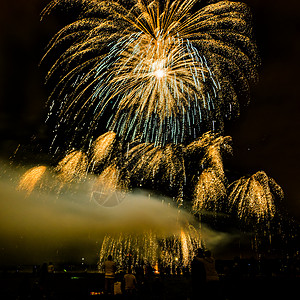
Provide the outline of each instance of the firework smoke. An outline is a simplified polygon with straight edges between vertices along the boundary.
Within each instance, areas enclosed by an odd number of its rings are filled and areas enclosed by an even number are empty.
[[[141,192],[137,192],[126,196],[120,204],[112,208],[100,205],[90,196],[94,180],[70,184],[66,190],[60,190],[60,195],[48,189],[34,191],[28,196],[26,191],[16,191],[14,187],[18,184],[19,179],[24,170],[5,167],[2,161],[0,184],[0,200],[1,216],[0,220],[1,236],[1,263],[6,264],[41,264],[45,259],[57,262],[69,260],[75,262],[80,261],[82,257],[89,257],[91,262],[95,262],[95,253],[100,251],[103,239],[108,235],[114,236],[120,234],[120,231],[135,236],[140,236],[145,232],[151,231],[158,237],[180,235],[180,226],[186,222],[191,222],[197,229],[197,225],[190,214],[181,211],[179,217],[177,208],[167,203],[167,199],[163,202],[155,197]],[[202,225],[202,230],[206,230],[203,235],[203,239],[210,241],[220,236],[224,244],[230,242],[231,238],[225,234],[212,231]],[[50,176],[47,183],[60,189],[60,184],[55,177]]]

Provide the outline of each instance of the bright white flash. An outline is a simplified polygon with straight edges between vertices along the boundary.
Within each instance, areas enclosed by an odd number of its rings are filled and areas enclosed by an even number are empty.
[[[155,71],[154,74],[158,79],[160,79],[165,76],[165,71],[163,69],[159,69]]]
[[[162,78],[166,75],[166,71],[165,70],[163,61],[157,60],[159,61],[155,61],[152,65],[153,74],[157,79],[161,79]]]

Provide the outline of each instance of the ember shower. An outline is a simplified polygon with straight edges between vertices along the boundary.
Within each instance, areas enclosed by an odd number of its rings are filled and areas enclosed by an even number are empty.
[[[243,177],[229,185],[223,166],[223,156],[232,152],[230,136],[222,136],[225,122],[239,115],[241,106],[249,103],[250,85],[257,81],[257,67],[259,60],[251,26],[251,13],[244,3],[225,1],[198,1],[194,0],[172,1],[138,1],[54,0],[42,11],[42,18],[58,10],[73,12],[75,21],[61,29],[50,42],[42,61],[53,61],[45,80],[55,84],[49,99],[50,110],[48,118],[55,122],[54,137],[51,148],[54,153],[64,152],[65,156],[52,171],[62,186],[78,181],[86,180],[88,172],[98,176],[92,192],[92,198],[102,205],[106,203],[107,195],[115,194],[118,201],[126,193],[137,187],[163,193],[172,198],[178,207],[189,207],[192,213],[201,213],[205,210],[217,211],[225,208],[227,213],[235,214],[242,220],[255,220],[259,222],[270,219],[275,215],[274,199],[283,197],[283,192],[274,180],[261,171],[248,178]],[[171,242],[167,238],[151,244],[156,245],[163,244],[161,252],[176,253],[187,265],[194,247],[203,246],[201,238],[191,234],[189,225],[181,228]],[[43,179],[47,167],[39,166],[26,172],[21,179],[19,187],[29,194]],[[102,247],[107,253],[117,246],[125,249],[122,233],[115,238],[107,236]],[[127,237],[130,245],[140,244],[131,236]],[[148,232],[145,236],[153,239],[155,233]]]
[[[252,39],[251,18],[249,10],[245,4],[223,1],[197,9],[205,1],[111,1],[73,0],[69,1],[52,1],[43,12],[43,17],[55,9],[77,5],[79,19],[60,30],[49,43],[44,59],[59,48],[64,50],[57,58],[47,76],[47,80],[53,78],[57,83],[50,97],[52,113],[58,115],[58,127],[64,123],[72,125],[72,136],[83,127],[89,128],[81,137],[88,143],[107,110],[110,116],[106,126],[107,130],[114,131],[123,142],[142,142],[153,143],[157,146],[163,146],[169,143],[187,143],[209,130],[222,131],[225,120],[239,115],[239,96],[245,101],[249,95],[249,84],[257,80],[256,67],[258,60],[255,44]]]

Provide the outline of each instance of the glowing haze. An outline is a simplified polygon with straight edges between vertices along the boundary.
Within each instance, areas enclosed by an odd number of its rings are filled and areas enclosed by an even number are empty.
[[[166,199],[164,203],[159,199],[142,192],[136,192],[127,196],[120,204],[112,208],[99,205],[91,196],[93,183],[98,179],[92,176],[87,181],[79,183],[73,183],[66,188],[60,190],[59,199],[57,192],[53,187],[60,188],[60,182],[47,173],[47,182],[52,189],[35,190],[29,197],[26,192],[16,191],[13,184],[18,182],[25,169],[19,169],[6,167],[2,160],[0,171],[6,176],[0,176],[0,201],[1,213],[0,224],[1,258],[0,263],[3,265],[8,264],[40,264],[46,259],[56,262],[65,261],[81,262],[81,257],[88,257],[87,263],[95,263],[95,253],[101,249],[101,242],[111,236],[117,236],[123,231],[123,235],[135,235],[139,236],[148,232],[146,239],[150,239],[150,233],[158,238],[179,236],[187,221],[197,227],[191,215],[183,211],[179,213],[176,207],[167,204]],[[206,240],[207,245],[214,248],[216,239],[221,239],[224,245],[234,237],[221,232],[214,232],[202,225],[203,230],[202,238]],[[190,230],[184,229],[185,234],[189,236]]]

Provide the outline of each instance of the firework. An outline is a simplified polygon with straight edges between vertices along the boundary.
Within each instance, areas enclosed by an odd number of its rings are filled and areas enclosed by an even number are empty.
[[[168,236],[163,236],[150,230],[139,234],[122,233],[113,235],[108,235],[104,238],[100,252],[99,263],[100,269],[109,254],[113,256],[118,265],[123,267],[132,265],[134,267],[142,264],[154,266],[159,261],[162,266],[172,268],[172,266],[189,266],[194,256],[195,250],[204,246],[200,231],[190,224],[178,228],[178,232]]]
[[[222,159],[224,155],[232,154],[232,146],[231,148],[232,138],[229,136],[223,136],[211,132],[207,132],[197,139],[191,143],[186,147],[186,152],[190,155],[197,155],[202,154],[199,162],[199,166],[202,166],[202,169],[207,168],[214,168],[215,171],[219,173],[219,175],[225,177],[223,165],[223,159]]]
[[[56,110],[61,123],[75,123],[78,128],[89,122],[89,135],[97,126],[105,111],[110,109],[111,115],[107,123],[108,130],[114,131],[126,141],[137,140],[158,145],[183,143],[197,137],[209,129],[222,129],[224,120],[239,114],[239,106],[238,95],[249,96],[249,83],[257,79],[256,67],[258,60],[251,32],[251,15],[245,4],[227,1],[223,1],[209,5],[195,11],[196,0],[172,1],[136,1],[54,0],[43,11],[43,17],[60,5],[76,6],[80,12],[78,20],[64,27],[57,33],[49,44],[45,57],[58,50],[63,52],[54,63],[47,76],[60,78],[49,100],[60,99],[60,104],[50,106]]]
[[[39,182],[41,182],[41,180],[45,173],[47,169],[47,167],[45,166],[36,166],[38,167],[34,167],[25,172],[25,173],[21,178],[19,182],[18,189],[19,190],[23,190],[27,192],[27,196],[29,196],[36,187]]]
[[[103,206],[114,206],[120,204],[124,198],[128,190],[128,179],[122,177],[120,171],[116,165],[116,164],[112,163],[102,171],[102,172],[97,178],[94,184],[92,192],[92,198],[99,204]]]
[[[93,153],[92,162],[93,166],[94,166],[103,162],[109,155],[112,150],[114,143],[115,143],[116,135],[114,132],[106,132],[106,133],[100,136],[94,141],[93,146]]]
[[[189,264],[189,251],[188,246],[187,237],[184,231],[181,228],[181,232],[180,237],[181,239],[182,251],[183,265],[185,266]]]
[[[121,177],[120,171],[117,166],[113,163],[106,168],[105,168],[103,172],[99,175],[97,182],[97,184],[103,185],[108,191],[122,190],[126,190],[128,184],[125,179],[124,181]]]
[[[88,156],[81,151],[73,151],[60,161],[56,169],[62,182],[70,182],[75,179],[80,180],[86,176],[87,170],[87,166],[93,166],[89,168],[93,170],[96,164],[101,166],[94,172],[97,177],[93,187],[92,196],[99,203],[105,201],[113,194],[117,193],[118,198],[129,189],[136,186],[158,190],[162,190],[164,194],[166,194],[175,199],[179,206],[183,203],[184,187],[188,178],[201,174],[196,185],[196,192],[194,193],[195,203],[194,207],[201,208],[204,203],[202,203],[209,193],[209,187],[213,187],[216,195],[219,189],[219,196],[224,194],[223,190],[226,182],[223,167],[222,156],[232,150],[230,144],[232,138],[222,136],[208,132],[187,146],[170,144],[163,147],[157,146],[153,143],[143,143],[131,146],[129,145],[125,154],[122,154],[118,146],[113,148],[115,144],[118,144],[115,133],[111,132],[107,132],[96,139],[93,145],[93,150],[92,155]],[[198,159],[198,163],[194,162],[190,155],[195,155]],[[186,168],[189,168],[189,175],[186,174]],[[205,185],[205,194],[201,194],[201,190],[203,191]]]
[[[54,58],[54,62],[46,77],[46,81],[58,80],[49,98],[50,110],[48,117],[57,116],[58,123],[55,127],[56,138],[59,130],[72,140],[66,142],[69,147],[76,146],[87,151],[73,149],[60,161],[55,169],[60,186],[85,179],[88,171],[93,172],[93,184],[91,198],[102,206],[112,206],[120,204],[126,193],[137,186],[154,189],[177,200],[179,208],[185,196],[192,196],[192,212],[197,214],[207,210],[218,211],[228,195],[229,212],[236,211],[241,220],[269,220],[275,216],[275,197],[282,198],[283,192],[279,185],[262,171],[234,182],[228,188],[223,163],[223,156],[232,152],[231,137],[221,135],[225,121],[239,115],[240,107],[244,100],[248,101],[250,85],[258,79],[256,68],[259,62],[251,30],[251,15],[246,5],[238,2],[221,1],[198,9],[199,0],[142,0],[120,0],[116,1],[86,0],[52,0],[42,13],[43,17],[61,5],[72,8],[78,16],[77,20],[61,29],[50,42],[43,59]],[[105,236],[100,253],[99,266],[111,253],[119,265],[138,265],[142,261],[153,266],[159,263],[168,267],[189,266],[196,249],[204,247],[200,231],[189,224],[180,224],[168,236],[147,229],[142,233],[121,233]],[[35,187],[40,186],[47,167],[42,166],[33,168],[26,172],[20,180],[19,189],[31,193]],[[107,132],[93,140],[99,128]]]
[[[143,143],[133,147],[127,152],[126,156],[127,160],[123,166],[125,170],[129,170],[129,176],[132,181],[136,181],[141,185],[148,185],[155,188],[164,187],[164,188],[168,187],[174,190],[178,197],[180,196],[180,191],[184,185],[185,175],[185,169],[183,153],[183,147],[180,145],[173,145],[169,144],[164,147],[156,146],[153,144],[147,144]]]
[[[201,210],[206,209],[211,210],[211,209],[215,210],[218,208],[219,200],[225,197],[227,193],[225,182],[225,177],[221,176],[212,168],[208,168],[203,171],[200,176],[196,185],[194,195],[193,208],[194,212],[201,212]]]
[[[228,198],[232,209],[237,209],[238,215],[240,219],[246,220],[254,218],[258,221],[272,219],[274,216],[276,211],[274,202],[276,198],[283,199],[283,192],[280,186],[276,183],[274,179],[268,177],[264,171],[259,171],[253,175],[248,178],[244,177],[232,183],[229,187],[230,193]]]
[[[97,184],[102,185],[106,189],[111,192],[113,192],[119,188],[119,171],[115,165],[110,165],[102,172],[98,178],[97,183]]]
[[[81,151],[74,151],[76,150],[72,151],[61,160],[58,164],[55,170],[58,172],[58,177],[61,182],[65,183],[69,183],[73,181],[74,180],[80,181],[86,177],[87,171],[88,162],[87,159],[86,154]]]
[[[149,231],[142,234],[138,234],[122,233],[114,235],[108,235],[104,238],[100,252],[99,263],[100,267],[110,253],[113,256],[118,265],[125,267],[124,266],[132,264],[133,266],[138,264],[143,261],[152,265],[154,265],[158,260],[158,255],[157,251],[158,247],[157,237],[156,234],[151,231]]]

